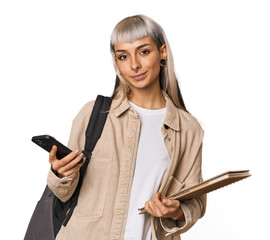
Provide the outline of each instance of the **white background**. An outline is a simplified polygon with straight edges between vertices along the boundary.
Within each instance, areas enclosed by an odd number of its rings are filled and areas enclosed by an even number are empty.
[[[230,0],[224,1],[213,0],[197,1],[166,1],[162,0],[142,1],[61,1],[55,0],[39,1],[35,0],[15,1],[10,0],[0,2],[0,36],[1,122],[0,126],[1,166],[1,203],[1,239],[22,239],[35,206],[43,191],[49,166],[47,153],[31,142],[32,135],[49,134],[54,136],[63,143],[67,143],[72,120],[85,103],[95,98],[97,94],[110,95],[113,91],[115,75],[109,50],[109,40],[111,32],[116,23],[126,16],[141,13],[147,15],[157,21],[164,28],[174,53],[175,65],[182,92],[187,108],[201,123],[205,131],[203,158],[203,174],[206,179],[225,171],[250,169],[252,177],[209,194],[206,215],[192,228],[182,236],[182,240],[211,240],[268,239],[269,217],[269,174],[269,143],[270,129],[269,102],[270,33],[269,1]]]

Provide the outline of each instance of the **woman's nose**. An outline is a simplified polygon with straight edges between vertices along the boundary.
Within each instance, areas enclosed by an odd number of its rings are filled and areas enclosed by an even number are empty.
[[[133,71],[137,71],[141,68],[141,64],[140,63],[136,57],[133,57],[131,61],[131,68]]]

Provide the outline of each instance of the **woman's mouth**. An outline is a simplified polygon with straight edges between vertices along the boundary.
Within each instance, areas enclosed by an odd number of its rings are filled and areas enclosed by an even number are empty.
[[[133,79],[137,80],[141,80],[145,78],[146,77],[146,73],[148,72],[145,72],[137,75],[131,76]]]

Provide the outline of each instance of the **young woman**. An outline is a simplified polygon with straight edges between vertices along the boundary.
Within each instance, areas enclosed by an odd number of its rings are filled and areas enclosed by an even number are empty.
[[[56,239],[61,240],[110,240],[122,239],[129,240],[151,240],[180,239],[180,235],[193,226],[198,219],[204,215],[206,206],[206,195],[186,201],[170,200],[165,198],[183,189],[202,181],[201,166],[203,131],[196,119],[186,110],[174,71],[173,59],[169,44],[161,27],[154,20],[142,15],[136,15],[124,19],[117,24],[111,36],[111,51],[116,72],[116,80],[111,108],[106,121],[102,135],[95,148],[83,182],[77,206],[67,226],[60,229]],[[78,163],[84,156],[79,152],[83,150],[85,139],[85,130],[95,101],[91,101],[85,105],[74,119],[68,146],[75,151],[59,161],[56,157],[57,147],[53,148],[50,154],[51,169],[48,176],[48,185],[59,199],[66,201],[71,197],[76,187],[79,176],[78,169],[83,165]],[[146,214],[139,214],[138,208],[145,207]]]

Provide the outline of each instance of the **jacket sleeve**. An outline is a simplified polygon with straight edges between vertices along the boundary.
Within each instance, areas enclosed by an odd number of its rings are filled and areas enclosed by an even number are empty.
[[[47,183],[49,187],[57,198],[58,198],[63,202],[64,202],[68,201],[74,192],[78,183],[79,177],[79,171],[78,171],[70,176],[66,177],[60,178],[54,174],[52,170],[50,168],[47,179]]]
[[[95,101],[91,101],[84,106],[80,111],[73,121],[69,139],[67,147],[73,150],[73,151],[77,149],[81,152],[84,148],[85,136],[85,131],[88,124],[93,107]],[[65,202],[69,200],[73,194],[77,186],[79,178],[79,170],[67,177],[60,178],[54,174],[50,168],[47,179],[47,183],[49,187],[58,198],[63,202]]]
[[[189,200],[179,202],[184,213],[185,219],[184,221],[169,219],[171,218],[160,218],[160,223],[162,227],[166,232],[166,236],[173,235],[178,235],[183,233],[190,229],[197,221],[200,218],[205,214],[206,206],[206,194]],[[191,186],[199,183],[203,180],[201,171],[202,157],[202,140],[204,135],[203,131],[201,127],[197,129],[196,133],[192,133],[192,144],[190,148],[186,149],[184,153],[181,158],[180,162],[192,162],[193,164],[188,174],[184,181],[184,187],[187,188]]]

